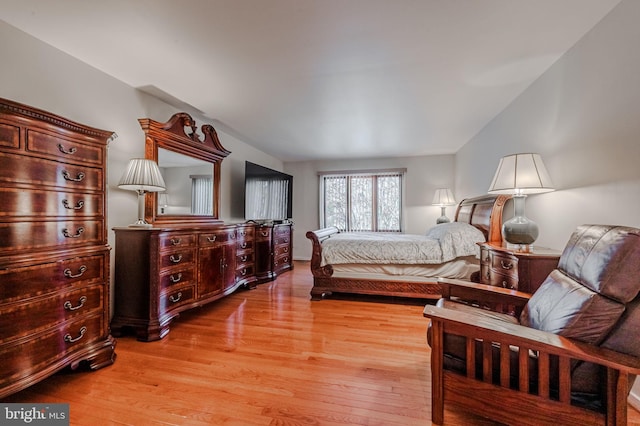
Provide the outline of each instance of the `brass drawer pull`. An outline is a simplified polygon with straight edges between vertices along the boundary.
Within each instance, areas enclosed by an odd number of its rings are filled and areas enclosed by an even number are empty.
[[[241,247],[242,249],[246,248],[248,244],[246,242],[242,242],[244,243],[241,243]]]
[[[245,268],[241,271],[241,275],[244,276],[247,274],[247,269]]]
[[[77,206],[71,206],[68,200],[67,199],[63,199],[65,200],[62,200],[62,203],[65,208],[71,210],[77,210],[81,209],[84,205],[84,201],[83,200],[79,200],[76,205]]]
[[[209,243],[210,242],[215,242],[217,237],[218,236],[214,235],[212,236],[208,236],[206,237]]]
[[[265,237],[269,236],[269,232],[267,231],[261,231],[261,235],[264,237]]]
[[[80,237],[83,232],[84,232],[84,228],[83,227],[79,227],[76,232],[75,234],[71,234],[68,229],[69,228],[66,228],[62,230],[62,234],[67,238],[76,238]]]
[[[82,265],[78,270],[78,274],[73,274],[71,270],[72,269],[66,268],[63,272],[64,276],[68,278],[77,278],[82,276],[87,269],[86,265]]]
[[[64,148],[64,147],[62,144],[58,143],[57,146],[60,152],[66,154],[73,154],[77,152],[77,148],[73,147],[69,148],[68,150]]]
[[[172,303],[176,303],[181,300],[182,296],[182,293],[180,292],[179,291],[175,298],[172,294],[171,296],[170,294],[169,299]]]
[[[170,241],[173,246],[179,245],[181,242],[181,238],[171,238]]]
[[[509,262],[510,263],[505,263],[502,259],[501,261],[501,265],[503,269],[509,270],[513,268],[513,263]]]
[[[79,172],[76,176],[76,178],[71,177],[70,173],[68,171],[64,170],[63,169],[62,174],[64,179],[68,181],[79,182],[81,181],[85,178],[85,174],[83,172]]]
[[[66,310],[70,311],[74,311],[79,309],[83,307],[87,300],[87,296],[82,296],[79,300],[79,304],[75,306],[74,307],[70,301],[65,301],[64,305],[63,305]]]
[[[240,231],[240,235],[244,237],[245,236],[247,235],[246,231]]]
[[[246,262],[248,258],[248,256],[246,255],[242,256],[241,256],[240,260],[243,262]]]
[[[82,339],[87,330],[87,328],[88,327],[84,326],[80,329],[80,333],[78,337],[74,338],[72,338],[70,334],[66,334],[64,337],[64,341],[68,343],[74,343]]]
[[[179,254],[176,258],[173,254],[171,255],[170,256],[170,261],[173,263],[179,263],[182,259],[182,254]]]
[[[172,283],[177,283],[181,281],[182,275],[181,273],[178,273],[177,276],[174,276],[173,274],[169,276],[169,278]]]

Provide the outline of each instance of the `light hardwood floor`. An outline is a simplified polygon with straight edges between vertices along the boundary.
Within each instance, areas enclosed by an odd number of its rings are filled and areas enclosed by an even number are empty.
[[[425,338],[427,320],[422,318],[422,304],[383,303],[371,300],[329,299],[311,303],[309,296],[312,280],[307,262],[296,262],[294,271],[281,275],[276,281],[259,285],[257,289],[238,292],[211,305],[184,314],[172,324],[170,333],[161,341],[148,343],[138,342],[132,337],[119,337],[116,350],[118,356],[114,365],[95,372],[79,372],[58,374],[28,389],[4,399],[3,402],[69,402],[72,425],[430,425],[430,396],[429,351]],[[465,413],[445,411],[445,422],[449,425],[491,425],[495,424]],[[632,411],[629,424],[640,425],[640,416]]]

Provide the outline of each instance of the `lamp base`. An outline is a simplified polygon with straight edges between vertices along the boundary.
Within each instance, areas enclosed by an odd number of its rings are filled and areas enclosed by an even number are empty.
[[[436,223],[438,224],[445,223],[449,223],[450,221],[450,220],[446,215],[446,206],[440,206],[441,208],[441,216],[437,219]]]
[[[513,197],[514,207],[514,217],[502,224],[502,236],[507,243],[518,245],[531,245],[537,238],[539,234],[539,230],[537,224],[533,221],[527,218],[524,214],[524,205],[526,196],[522,195],[517,195]]]
[[[439,217],[436,222],[438,224],[445,223],[449,223],[450,221],[451,220],[447,217],[443,215],[444,216]]]
[[[154,225],[148,223],[143,220],[139,220],[129,225],[128,226],[128,227],[137,228],[150,228]]]

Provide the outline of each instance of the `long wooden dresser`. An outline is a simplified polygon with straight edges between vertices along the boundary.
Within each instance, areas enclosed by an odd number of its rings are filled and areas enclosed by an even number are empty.
[[[122,227],[114,229],[116,235],[115,296],[114,316],[111,323],[111,328],[116,336],[132,331],[140,341],[152,341],[160,339],[168,333],[171,321],[183,311],[215,301],[232,293],[241,287],[253,287],[258,283],[272,280],[293,266],[290,258],[292,225],[288,223],[270,226],[242,223],[243,224],[169,227],[157,227],[141,229]]]
[[[106,148],[114,133],[82,125],[53,114],[8,100],[0,99],[0,361],[0,398],[25,388],[66,367],[74,369],[82,365],[95,369],[112,364],[115,358],[115,341],[109,333],[109,250],[105,220],[106,200],[105,194]]]

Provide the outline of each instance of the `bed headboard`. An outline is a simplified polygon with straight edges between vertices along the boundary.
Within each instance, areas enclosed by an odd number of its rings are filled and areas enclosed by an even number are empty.
[[[502,238],[501,233],[503,208],[507,200],[511,199],[511,195],[486,195],[482,196],[464,199],[458,204],[455,216],[455,221],[468,223],[480,229],[485,235],[488,242],[502,243]]]

